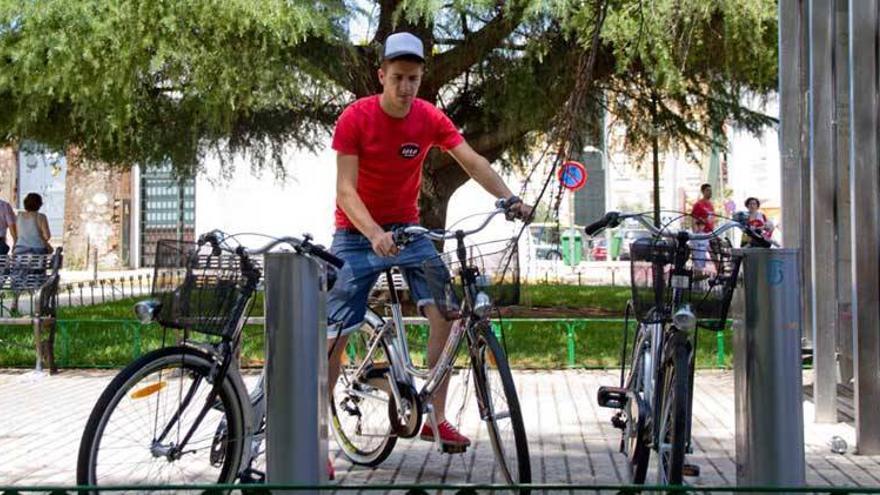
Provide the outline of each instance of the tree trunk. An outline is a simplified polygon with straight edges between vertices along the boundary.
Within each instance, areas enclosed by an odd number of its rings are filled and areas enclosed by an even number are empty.
[[[422,225],[428,228],[444,228],[446,223],[446,217],[449,200],[454,192],[469,179],[467,173],[448,155],[442,153],[435,149],[430,153],[423,166],[423,175],[419,202]]]

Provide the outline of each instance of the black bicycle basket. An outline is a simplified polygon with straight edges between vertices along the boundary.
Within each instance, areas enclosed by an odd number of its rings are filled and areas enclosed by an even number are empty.
[[[499,240],[467,246],[467,266],[476,270],[477,284],[479,290],[486,293],[490,298],[494,307],[504,307],[518,304],[520,299],[520,274],[518,250],[515,242],[510,239]],[[462,307],[462,286],[460,277],[462,267],[456,252],[452,250],[428,259],[421,264],[428,286],[437,308],[446,320],[451,321],[461,317]]]
[[[643,323],[653,323],[662,322],[670,316],[670,307],[669,276],[673,266],[675,251],[675,242],[664,238],[654,237],[644,237],[636,240],[630,245],[632,301],[636,318]]]
[[[259,278],[259,270],[242,256],[227,253],[213,254],[210,246],[199,246],[192,242],[172,240],[160,240],[157,244],[152,294],[162,305],[156,320],[164,326],[194,331],[216,336],[231,337]]]
[[[709,243],[708,252],[703,260],[697,259],[697,250],[694,251],[694,266],[690,294],[690,301],[699,326],[708,330],[719,331],[725,329],[727,316],[734,291],[736,289],[742,257],[732,253],[730,242],[726,239],[714,239]]]
[[[708,243],[686,248],[688,258],[683,268],[674,274],[674,265],[677,242],[670,239],[650,237],[636,240],[631,246],[632,299],[636,317],[643,323],[656,323],[670,319],[673,303],[673,288],[682,290],[681,303],[689,303],[700,327],[716,331],[724,329],[733,293],[736,287],[741,258],[731,253],[729,240],[714,239]]]

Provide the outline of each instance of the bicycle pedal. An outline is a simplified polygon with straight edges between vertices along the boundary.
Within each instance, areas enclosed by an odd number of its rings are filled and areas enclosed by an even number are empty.
[[[683,476],[692,477],[700,477],[700,466],[693,464],[686,463],[683,465],[682,472]]]
[[[599,388],[597,395],[597,399],[599,406],[604,407],[618,409],[622,409],[626,401],[626,389],[621,387],[613,387],[603,386]]]
[[[243,471],[240,477],[240,482],[243,484],[265,484],[266,480],[266,474],[259,470],[252,468],[248,468]]]
[[[626,428],[626,424],[627,420],[623,417],[623,413],[620,412],[612,416],[611,420],[612,426],[618,429],[623,430]]]
[[[441,449],[442,447],[442,453],[447,454],[461,454],[466,452],[468,446],[462,445],[458,445],[442,444]]]

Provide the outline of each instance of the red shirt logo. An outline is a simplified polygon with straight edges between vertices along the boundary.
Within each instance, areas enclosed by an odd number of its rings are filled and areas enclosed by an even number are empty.
[[[399,149],[399,155],[406,159],[410,159],[414,158],[419,155],[420,150],[420,146],[416,143],[406,143],[401,145]]]

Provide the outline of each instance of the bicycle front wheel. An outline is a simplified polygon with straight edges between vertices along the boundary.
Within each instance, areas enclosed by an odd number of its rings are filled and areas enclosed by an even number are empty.
[[[663,389],[660,406],[660,419],[658,427],[658,484],[680,485],[683,481],[683,469],[686,446],[686,422],[688,398],[689,358],[689,344],[683,335],[674,334],[666,349],[663,370]]]
[[[510,484],[523,484],[531,482],[531,468],[527,440],[518,398],[507,359],[499,343],[491,329],[487,326],[478,330],[472,358],[475,386],[481,418],[486,424],[495,455],[501,481]]]
[[[644,484],[646,477],[650,455],[643,408],[636,401],[645,401],[646,375],[650,370],[646,369],[646,353],[650,352],[644,337],[648,330],[639,324],[639,331],[634,346],[631,367],[626,383],[626,390],[630,393],[624,407],[624,414],[626,421],[622,432],[621,447],[629,462],[629,468],[630,482],[634,484]]]
[[[217,394],[212,394],[213,364],[203,355],[181,346],[156,350],[141,357],[120,372],[102,393],[89,418],[80,445],[77,470],[77,484],[82,485],[151,485],[229,483],[235,480],[241,460],[244,427],[240,399],[230,379],[225,379]],[[199,417],[209,400],[210,405],[203,417]],[[192,434],[184,444],[184,438],[191,430]]]

